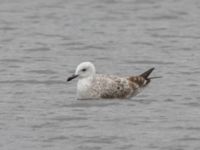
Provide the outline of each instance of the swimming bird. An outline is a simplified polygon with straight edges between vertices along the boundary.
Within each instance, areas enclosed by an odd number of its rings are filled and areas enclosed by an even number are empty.
[[[67,79],[68,82],[75,78],[79,78],[77,85],[77,99],[94,99],[107,98],[112,99],[110,98],[125,99],[130,98],[136,95],[145,87],[150,83],[151,79],[156,78],[160,78],[158,77],[149,77],[149,76],[154,69],[155,68],[152,68],[141,74],[136,76],[120,77],[121,76],[112,75],[96,74],[96,70],[94,65],[90,62],[83,62],[78,65],[74,74]]]

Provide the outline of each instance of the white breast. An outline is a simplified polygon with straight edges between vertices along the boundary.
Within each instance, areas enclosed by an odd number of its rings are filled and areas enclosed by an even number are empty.
[[[79,79],[77,86],[77,98],[80,99],[88,99],[92,98],[91,91],[90,92],[91,88],[91,80],[87,78],[82,78],[84,79]]]

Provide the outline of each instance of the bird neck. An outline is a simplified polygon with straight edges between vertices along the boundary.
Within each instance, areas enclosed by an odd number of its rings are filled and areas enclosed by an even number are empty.
[[[89,87],[92,83],[95,77],[96,76],[88,76],[90,77],[81,78],[79,79],[78,84],[79,88],[84,88],[82,87],[86,88]]]

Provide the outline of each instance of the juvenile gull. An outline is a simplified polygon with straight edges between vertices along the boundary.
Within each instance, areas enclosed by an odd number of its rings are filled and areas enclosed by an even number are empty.
[[[113,75],[110,75],[96,74],[96,70],[94,65],[90,62],[84,62],[80,64],[79,64],[76,69],[75,74],[74,74],[66,80],[68,81],[72,81],[71,80],[77,77],[79,77],[79,78],[77,86],[77,99],[89,99],[110,98],[117,98],[121,99],[126,98],[130,98],[134,96],[139,93],[142,89],[148,85],[153,78],[159,78],[157,77],[149,77],[149,76],[154,69],[153,67],[140,75],[136,76],[121,77]]]

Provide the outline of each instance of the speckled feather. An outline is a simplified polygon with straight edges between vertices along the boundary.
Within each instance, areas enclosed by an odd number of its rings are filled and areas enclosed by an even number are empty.
[[[96,74],[96,70],[94,66],[91,62],[84,62],[80,64],[79,64],[76,69],[75,74],[68,78],[67,81],[71,81],[73,79],[77,77],[79,78],[77,86],[77,98],[80,99],[88,99],[109,98],[117,98],[121,99],[125,98],[129,98],[136,95],[137,94],[145,87],[150,83],[151,79],[149,76],[154,69],[153,67],[142,74],[137,76],[122,77],[111,75]]]
[[[97,74],[91,84],[91,89],[89,90],[91,93],[91,95],[98,95],[98,97],[103,98],[129,98],[139,93],[140,89],[145,87],[145,80],[144,78],[139,76],[131,77],[120,77],[116,76],[108,75]]]

